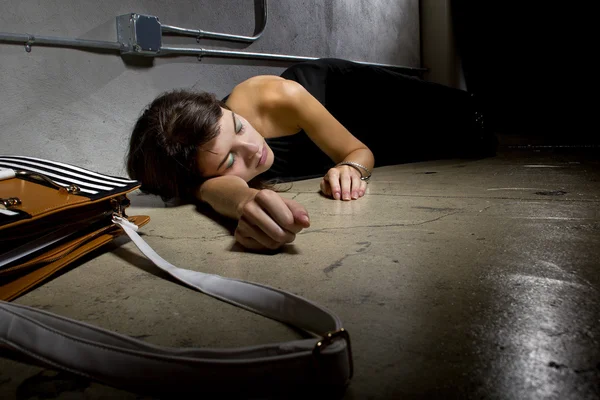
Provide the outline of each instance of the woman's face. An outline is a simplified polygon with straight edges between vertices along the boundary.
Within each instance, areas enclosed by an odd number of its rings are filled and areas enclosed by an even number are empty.
[[[243,179],[247,182],[261,173],[266,171],[272,166],[274,157],[273,153],[263,138],[243,117],[223,108],[223,114],[219,122],[219,134],[213,139],[200,148],[198,154],[198,166],[202,176],[206,178],[225,175],[234,175]]]

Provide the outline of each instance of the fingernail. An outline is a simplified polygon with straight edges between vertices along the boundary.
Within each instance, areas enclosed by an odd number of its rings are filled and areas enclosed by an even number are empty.
[[[305,223],[309,224],[310,222],[308,215],[304,215],[300,217],[301,221],[305,222]]]
[[[344,192],[343,195],[344,200],[349,200],[350,198],[350,196],[348,192]]]
[[[353,192],[352,195],[352,199],[357,199],[358,197],[358,196],[357,192]]]
[[[334,194],[334,198],[337,200],[341,199],[340,198],[340,194],[339,192],[335,192]]]

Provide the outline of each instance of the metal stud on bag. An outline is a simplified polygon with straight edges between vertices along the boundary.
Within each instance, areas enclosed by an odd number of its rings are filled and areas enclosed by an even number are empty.
[[[20,205],[21,204],[21,200],[19,198],[15,197],[12,197],[8,198],[0,198],[0,204],[6,208],[8,208]]]

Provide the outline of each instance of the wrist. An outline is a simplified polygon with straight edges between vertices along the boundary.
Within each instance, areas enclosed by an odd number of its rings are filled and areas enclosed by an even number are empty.
[[[254,200],[259,191],[259,190],[251,188],[249,188],[247,194],[241,197],[236,206],[236,217],[238,220],[242,217],[244,213],[244,209],[248,203],[249,203]]]
[[[346,165],[353,168],[359,172],[361,177],[362,178],[360,179],[368,182],[371,176],[371,171],[365,166],[359,163],[351,161],[343,161],[339,163],[335,166],[339,166]]]

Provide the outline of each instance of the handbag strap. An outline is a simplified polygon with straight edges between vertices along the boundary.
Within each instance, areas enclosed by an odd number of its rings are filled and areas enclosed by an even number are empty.
[[[176,267],[159,256],[136,232],[137,226],[116,215],[112,221],[121,227],[144,255],[158,267],[186,286],[226,302],[300,329],[313,338],[230,349],[171,348],[159,346],[35,308],[8,302],[0,302],[0,344],[34,358],[50,366],[79,374],[113,386],[151,393],[195,392],[210,393],[254,393],[286,391],[310,387],[345,387],[353,375],[352,356],[348,332],[343,329],[339,318],[328,310],[306,299],[285,291],[264,285]]]

